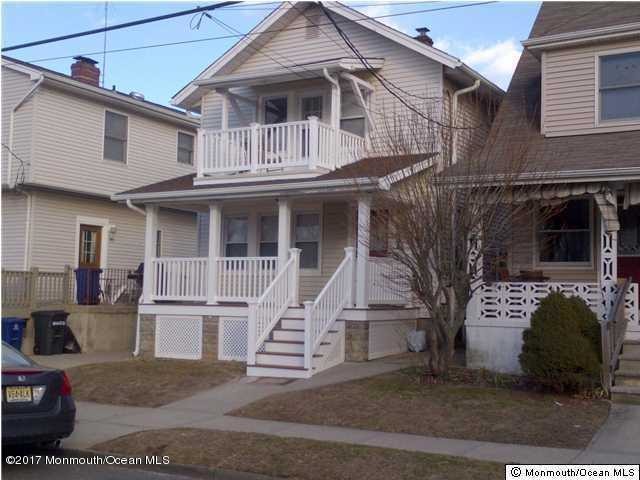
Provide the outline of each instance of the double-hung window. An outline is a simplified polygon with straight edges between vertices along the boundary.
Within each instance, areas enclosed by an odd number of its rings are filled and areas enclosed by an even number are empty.
[[[541,224],[538,231],[538,242],[539,262],[544,263],[562,263],[585,264],[591,262],[591,245],[592,241],[591,226],[591,208],[590,201],[586,199],[568,201],[559,211],[548,216]]]
[[[321,217],[319,213],[300,213],[295,215],[295,226],[294,231],[296,248],[301,249],[300,262],[300,267],[308,269],[319,269],[320,243],[321,230],[320,223]]]
[[[127,159],[128,125],[128,116],[110,111],[105,111],[104,144],[103,155],[105,159],[126,163]]]
[[[600,121],[619,121],[640,120],[640,51],[600,56],[599,73]]]
[[[188,133],[178,132],[178,136],[177,159],[178,163],[190,165],[194,165],[194,136]]]
[[[246,257],[248,253],[248,221],[247,217],[225,217],[225,257]]]
[[[259,256],[273,257],[278,255],[278,216],[260,216],[260,233]]]

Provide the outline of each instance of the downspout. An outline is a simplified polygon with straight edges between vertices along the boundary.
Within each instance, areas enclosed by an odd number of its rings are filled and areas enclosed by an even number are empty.
[[[452,139],[452,150],[451,161],[452,165],[457,164],[457,132],[455,123],[457,119],[458,103],[458,98],[463,95],[469,93],[478,89],[481,83],[480,80],[476,80],[472,86],[461,89],[454,92],[452,102],[452,122],[453,126]]]
[[[138,307],[137,313],[136,324],[136,328],[135,347],[133,352],[133,356],[137,357],[140,353],[140,312]],[[140,214],[146,217],[146,212],[142,209],[134,204],[130,199],[126,199],[126,206],[135,212]],[[142,294],[137,302],[139,306],[142,302]]]
[[[12,156],[14,143],[14,128],[15,114],[20,107],[31,97],[44,80],[44,75],[40,74],[37,81],[29,91],[18,101],[12,109],[10,115],[9,138],[9,151],[7,169],[7,183],[10,189],[14,188],[16,183],[12,179],[12,168],[13,160]]]

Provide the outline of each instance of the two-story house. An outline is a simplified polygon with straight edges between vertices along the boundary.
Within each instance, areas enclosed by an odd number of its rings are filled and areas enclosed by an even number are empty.
[[[34,268],[51,272],[60,272],[66,267],[102,268],[104,273],[117,270],[120,281],[127,281],[127,270],[135,270],[144,258],[145,218],[140,212],[111,200],[111,194],[149,182],[195,171],[195,153],[198,118],[145,100],[143,95],[134,92],[126,94],[99,86],[100,71],[92,59],[77,57],[71,68],[71,75],[66,75],[8,57],[2,57],[2,268],[10,270],[27,270]],[[156,232],[158,255],[192,255],[196,254],[197,222],[193,213],[168,209],[161,209]]]
[[[521,179],[531,184],[530,203],[535,217],[512,226],[513,239],[507,246],[506,268],[487,274],[486,283],[471,302],[467,323],[467,360],[473,366],[505,371],[518,371],[523,330],[529,326],[530,317],[541,299],[552,291],[582,297],[601,319],[610,314],[620,291],[619,279],[631,278],[632,282],[624,299],[628,324],[626,335],[629,342],[640,339],[640,319],[638,315],[638,284],[640,280],[640,5],[636,3],[595,2],[583,3],[548,2],[542,5],[529,38],[523,42],[524,50],[491,132],[498,149],[513,142],[529,142],[529,163]],[[551,214],[537,215],[542,209],[554,205]],[[501,158],[494,158],[495,171],[500,172]]]
[[[151,356],[196,359],[209,357],[247,361],[249,375],[305,377],[347,359],[365,360],[406,351],[405,331],[414,328],[421,313],[393,279],[401,278],[400,267],[384,257],[389,239],[388,227],[376,219],[376,210],[385,206],[372,204],[372,193],[393,186],[397,178],[433,166],[443,146],[435,142],[389,152],[382,132],[415,127],[414,119],[427,111],[432,123],[447,122],[447,112],[460,111],[486,125],[492,118],[471,99],[497,103],[504,92],[458,59],[434,47],[424,28],[415,39],[340,3],[284,2],[249,33],[174,96],[174,105],[201,113],[202,127],[198,132],[196,173],[123,192],[111,198],[144,207],[146,213],[145,274],[141,318],[141,352]],[[157,254],[155,233],[159,208],[168,208],[199,212],[201,221],[200,257],[168,258]]]

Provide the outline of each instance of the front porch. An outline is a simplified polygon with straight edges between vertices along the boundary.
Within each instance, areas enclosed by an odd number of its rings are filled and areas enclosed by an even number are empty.
[[[401,288],[402,267],[379,252],[379,235],[374,231],[375,240],[371,240],[372,199],[369,194],[319,196],[314,199],[279,197],[259,201],[210,201],[203,205],[207,212],[202,218],[200,237],[207,239],[198,247],[208,256],[194,257],[162,257],[155,222],[158,205],[147,205],[146,268],[140,312],[142,316],[142,349],[156,357],[200,359],[214,355],[217,359],[246,361],[249,375],[306,377],[348,359],[365,360],[406,351],[405,333],[416,326],[418,310],[411,305],[408,293]]]

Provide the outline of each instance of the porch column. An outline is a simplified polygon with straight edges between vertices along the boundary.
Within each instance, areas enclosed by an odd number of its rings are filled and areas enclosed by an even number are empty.
[[[158,223],[158,207],[154,205],[145,205],[145,211],[146,215],[145,228],[144,259],[143,292],[143,303],[153,303],[153,276],[154,269],[153,260],[156,254],[157,235]]]
[[[207,294],[207,304],[217,304],[217,282],[218,276],[217,272],[218,264],[216,260],[220,255],[220,247],[222,227],[222,206],[220,202],[213,202],[209,204],[209,226],[208,249],[208,263]]]
[[[356,308],[367,308],[369,291],[368,279],[370,240],[370,225],[371,195],[365,195],[358,198],[357,215],[357,226],[358,230],[356,250],[357,254],[356,263]]]
[[[221,110],[221,130],[227,130],[229,126],[229,103],[228,92],[225,90],[221,90],[218,92],[221,96],[222,101]]]
[[[602,318],[607,320],[607,316],[612,307],[615,300],[617,285],[617,231],[607,231],[607,225],[604,217],[600,211],[601,222],[600,229],[600,254],[598,274],[599,274],[599,282],[603,297],[603,307]]]
[[[278,201],[278,270],[284,266],[288,259],[288,254],[291,242],[291,203],[290,199],[284,198],[279,198]]]

